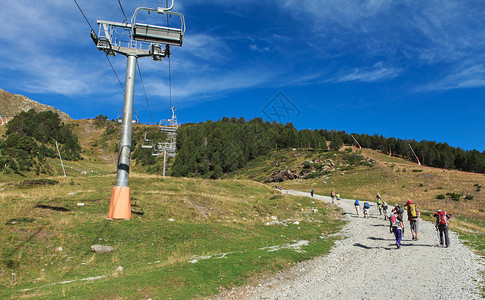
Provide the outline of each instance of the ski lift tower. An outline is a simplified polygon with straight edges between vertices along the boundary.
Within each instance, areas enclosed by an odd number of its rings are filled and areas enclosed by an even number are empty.
[[[142,7],[137,7],[131,19],[132,24],[99,20],[97,22],[99,28],[98,35],[91,30],[91,36],[98,49],[112,56],[119,54],[127,57],[126,79],[124,97],[124,104],[120,136],[116,183],[112,191],[108,219],[131,219],[131,213],[129,179],[129,173],[132,131],[133,101],[137,59],[141,57],[152,57],[154,61],[160,61],[164,58],[170,56],[170,46],[182,46],[185,30],[185,23],[184,16],[177,12],[171,12],[175,1],[172,0],[170,7],[165,8],[159,7],[155,9]],[[168,27],[168,21],[166,26],[152,25],[137,22],[137,17],[142,12],[146,12],[145,17],[153,13],[170,17],[175,16],[176,27]]]
[[[166,163],[167,152],[169,157],[175,157],[176,151],[176,136],[178,128],[178,124],[177,119],[175,113],[175,108],[173,107],[171,108],[172,114],[172,119],[162,119],[159,124],[160,132],[163,132],[167,134],[166,142],[159,142],[156,147],[152,153],[152,155],[157,156],[164,154],[163,171],[163,177],[165,177]]]

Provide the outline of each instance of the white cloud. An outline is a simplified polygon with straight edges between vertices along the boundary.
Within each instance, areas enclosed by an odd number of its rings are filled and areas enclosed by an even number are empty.
[[[350,72],[345,74],[326,81],[329,82],[344,82],[353,81],[370,82],[393,79],[398,76],[402,71],[399,69],[384,66],[383,63],[379,62],[370,68],[362,67],[364,68],[356,68]]]
[[[438,91],[442,91],[454,89],[469,88],[478,88],[485,87],[485,63],[478,64],[474,64],[474,62],[467,61],[458,67],[450,70],[449,75],[445,76],[441,79],[421,87],[417,88],[416,92]]]

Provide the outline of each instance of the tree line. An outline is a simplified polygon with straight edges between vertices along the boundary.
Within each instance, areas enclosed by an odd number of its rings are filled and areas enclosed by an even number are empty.
[[[44,165],[44,172],[50,169],[46,162],[46,158],[57,158],[57,153],[54,142],[58,142],[62,158],[66,160],[77,160],[81,159],[81,148],[77,137],[72,131],[70,127],[65,125],[61,120],[58,114],[50,111],[36,113],[34,109],[17,114],[11,121],[7,123],[7,128],[4,140],[0,142],[0,165],[4,171],[12,171],[19,173]]]
[[[362,147],[371,149],[395,156],[402,157],[416,162],[416,158],[412,152],[410,146],[411,146],[422,165],[447,169],[453,169],[470,172],[481,173],[485,173],[485,152],[480,152],[477,150],[465,150],[458,147],[453,147],[445,143],[423,140],[419,142],[413,139],[397,139],[393,137],[387,138],[381,135],[355,134],[348,134],[344,131],[333,131],[323,130],[323,133],[327,138],[338,137],[347,145],[355,145],[354,137]]]
[[[238,119],[225,117],[221,120],[204,122],[196,124],[185,124],[179,128],[177,135],[177,155],[172,170],[172,176],[194,176],[201,175],[208,178],[219,178],[225,173],[234,171],[244,166],[250,161],[258,156],[267,154],[274,149],[301,147],[327,149],[326,138],[317,130],[304,129],[299,131],[290,123],[285,124],[265,122],[262,118],[257,118],[247,121],[242,117]]]
[[[289,148],[308,148],[337,151],[344,145],[355,145],[354,137],[362,147],[405,158],[411,160],[416,160],[409,146],[411,146],[423,165],[449,169],[454,169],[472,172],[485,173],[485,152],[452,147],[445,143],[437,143],[433,141],[424,141],[419,142],[409,139],[386,138],[381,135],[355,134],[349,134],[343,131],[320,129],[311,130],[307,129],[297,130],[292,123],[283,124],[275,122],[271,123],[260,118],[251,119],[247,121],[243,118],[229,118],[225,117],[221,120],[204,122],[195,124],[185,124],[179,128],[177,136],[177,155],[172,170],[172,176],[200,176],[208,178],[219,178],[225,173],[234,171],[244,166],[253,159],[261,155],[265,155],[276,149]],[[330,141],[328,150],[326,141]]]

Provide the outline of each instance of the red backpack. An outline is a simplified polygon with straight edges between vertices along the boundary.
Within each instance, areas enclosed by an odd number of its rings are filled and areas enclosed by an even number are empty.
[[[440,211],[436,213],[438,220],[439,224],[441,224],[448,225],[449,221],[449,218],[453,217],[451,216],[453,215],[449,215],[450,217],[448,218],[446,211]]]
[[[397,217],[396,215],[392,215],[390,219],[391,228],[392,227],[396,227],[396,228],[400,227],[400,222]]]

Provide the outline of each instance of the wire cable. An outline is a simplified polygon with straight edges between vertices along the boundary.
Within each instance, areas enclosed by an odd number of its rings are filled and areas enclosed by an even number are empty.
[[[147,105],[151,118],[153,123],[155,123],[153,116],[151,112],[150,106],[148,100],[142,76],[140,67],[138,61],[137,62],[137,66],[140,77],[140,79],[144,92]]]
[[[170,110],[172,107],[172,88],[171,71],[171,64],[170,55],[168,59],[169,63],[169,96]]]
[[[105,53],[106,58],[108,61],[118,81],[123,91],[124,92],[125,92],[125,88],[124,87],[115,70],[107,54]]]
[[[86,17],[81,8],[77,2],[78,1],[74,0],[75,3],[83,16],[89,26],[94,33],[94,29],[93,28]]]
[[[169,67],[169,99],[170,111],[172,108],[172,87],[171,70],[171,62],[170,53],[168,57]],[[169,27],[169,16],[167,13],[167,27]],[[166,0],[166,5],[168,8],[168,0]]]
[[[126,19],[122,22],[124,22],[128,20],[123,8],[121,3],[120,0],[118,0],[119,5],[123,14],[125,18]]]
[[[124,87],[115,70],[107,54],[105,53],[106,58],[108,61],[119,83],[124,93],[125,90]],[[84,13],[80,6],[79,5],[76,0],[74,0],[74,1],[78,8],[81,13],[89,26],[94,33],[94,30]]]

